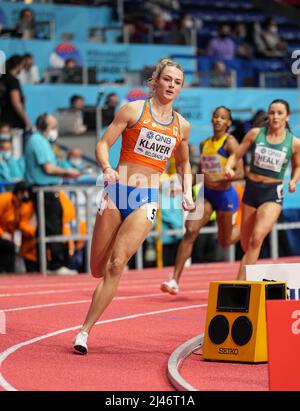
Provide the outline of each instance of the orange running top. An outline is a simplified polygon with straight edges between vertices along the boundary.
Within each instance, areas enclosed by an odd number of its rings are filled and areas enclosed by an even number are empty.
[[[150,100],[146,99],[141,114],[137,122],[132,126],[126,128],[122,134],[122,144],[120,157],[120,161],[124,160],[153,168],[160,172],[163,172],[168,161],[177,148],[180,142],[180,128],[179,119],[177,114],[174,110],[172,114],[172,119],[170,123],[161,123],[154,119],[152,113]]]

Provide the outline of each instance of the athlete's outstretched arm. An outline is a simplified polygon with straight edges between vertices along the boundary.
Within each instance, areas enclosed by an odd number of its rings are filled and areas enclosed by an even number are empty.
[[[289,183],[289,191],[291,192],[295,192],[296,190],[296,183],[300,178],[300,139],[295,137],[293,139],[293,147],[292,164],[292,168],[291,179]]]
[[[192,176],[191,167],[189,159],[189,149],[188,145],[190,129],[190,124],[185,120],[181,116],[181,122],[182,138],[180,143],[175,153],[175,157],[176,169],[181,179],[183,194],[183,208],[186,210],[192,210],[195,206],[192,197]]]
[[[248,150],[256,138],[260,130],[259,128],[252,128],[245,136],[243,140],[239,146],[237,148],[229,157],[226,163],[225,168],[225,175],[231,178],[235,175],[235,170],[234,170],[237,165],[238,160],[242,158]]]

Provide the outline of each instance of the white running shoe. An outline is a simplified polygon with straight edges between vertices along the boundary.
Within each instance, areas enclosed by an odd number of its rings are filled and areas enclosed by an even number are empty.
[[[78,274],[77,270],[73,270],[68,268],[68,267],[63,266],[56,270],[53,270],[49,271],[49,274],[62,275],[74,275]]]
[[[172,295],[175,295],[179,293],[179,287],[175,279],[174,280],[173,278],[163,282],[161,285],[161,290],[162,292],[166,292]]]
[[[80,331],[75,337],[73,341],[73,346],[75,351],[83,355],[87,354],[88,350],[87,341],[88,337],[88,333],[83,331]]]

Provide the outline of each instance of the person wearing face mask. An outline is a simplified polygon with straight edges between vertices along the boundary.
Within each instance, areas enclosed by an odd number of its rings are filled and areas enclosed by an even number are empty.
[[[276,20],[272,18],[268,18],[262,23],[262,28],[260,32],[260,42],[257,43],[258,49],[258,55],[265,57],[284,57],[287,53],[287,45],[280,37]]]
[[[33,189],[37,187],[61,184],[63,177],[68,178],[79,178],[80,172],[74,168],[65,169],[57,165],[57,160],[52,145],[58,138],[57,121],[55,117],[47,113],[44,113],[36,119],[36,131],[32,134],[27,143],[25,150],[25,179],[30,187],[30,195],[35,207],[36,212],[38,213],[37,202],[37,194]],[[44,196],[44,204],[46,217],[51,215],[51,218],[46,218],[46,235],[61,235],[62,231],[62,207],[56,192],[46,192]],[[68,248],[67,243],[59,243],[49,243],[49,247],[51,254],[51,261],[47,264],[50,271],[56,274],[73,274],[74,272],[68,269]]]
[[[13,154],[13,150],[11,130],[9,124],[5,123],[1,123],[0,126],[0,179],[8,181],[14,180],[20,180],[24,178],[25,167],[24,158],[16,158]]]
[[[235,56],[235,52],[236,46],[234,42],[231,37],[231,31],[230,26],[226,24],[222,24],[219,28],[218,32],[218,36],[210,40],[210,41],[207,47],[206,54],[209,56],[227,59],[233,59]]]
[[[15,230],[19,228],[20,218],[22,206],[22,203],[29,199],[28,189],[25,183],[23,181],[16,184],[12,192],[0,193],[0,273],[14,272],[15,268],[15,245],[13,239]]]

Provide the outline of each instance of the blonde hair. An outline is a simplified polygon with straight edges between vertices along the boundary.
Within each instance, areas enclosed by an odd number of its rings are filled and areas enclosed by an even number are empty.
[[[148,85],[150,88],[152,93],[154,92],[156,79],[160,79],[159,78],[163,71],[166,67],[175,67],[180,70],[183,74],[184,76],[184,71],[181,65],[173,60],[166,58],[162,58],[156,66],[152,74],[151,78],[148,79]]]

